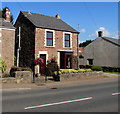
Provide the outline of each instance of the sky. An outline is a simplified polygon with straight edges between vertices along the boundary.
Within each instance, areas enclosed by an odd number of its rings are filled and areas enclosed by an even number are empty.
[[[118,38],[118,2],[2,2],[2,8],[7,7],[5,6],[9,7],[14,18],[14,22],[15,22],[21,10],[22,11],[29,11],[33,13],[37,13],[50,16],[54,16],[57,14],[59,14],[62,20],[69,24],[71,26],[75,29],[80,32],[79,37],[79,41],[82,42],[86,41],[87,40],[93,40],[97,38],[97,31],[102,30],[104,35],[105,36],[114,38]]]

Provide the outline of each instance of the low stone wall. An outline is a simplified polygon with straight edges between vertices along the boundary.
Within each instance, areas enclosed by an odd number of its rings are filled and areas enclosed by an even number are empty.
[[[102,76],[103,74],[103,72],[101,71],[93,71],[95,72],[92,71],[90,72],[86,72],[72,73],[67,73],[61,74],[60,78],[62,79],[60,80],[64,79],[75,78],[73,79],[77,78],[76,79],[84,77],[93,76]]]
[[[33,73],[30,71],[16,71],[15,73],[15,77],[13,77],[3,78],[2,81],[4,83],[29,83],[33,82]]]

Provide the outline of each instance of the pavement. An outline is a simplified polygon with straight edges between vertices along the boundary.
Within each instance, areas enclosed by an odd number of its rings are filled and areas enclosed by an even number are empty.
[[[49,80],[45,81],[44,77],[41,77],[34,82],[36,83],[18,83],[20,84],[14,83],[3,83],[1,84],[2,86],[1,90],[4,91],[8,91],[23,90],[28,90],[32,89],[47,88],[56,89],[58,87],[69,86],[69,85],[84,84],[91,83],[104,82],[113,80],[117,80],[120,79],[120,78],[118,78],[120,75],[116,74],[105,73],[103,76],[94,76],[84,77],[77,79],[72,78],[68,79],[63,79],[59,82],[54,82],[53,80]]]

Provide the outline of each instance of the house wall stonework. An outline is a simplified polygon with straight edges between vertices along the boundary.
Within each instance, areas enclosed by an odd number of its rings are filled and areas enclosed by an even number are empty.
[[[10,29],[2,29],[2,38],[1,42],[2,46],[2,53],[1,57],[3,58],[3,61],[4,59],[7,65],[7,68],[6,73],[10,73],[9,72],[11,68],[14,64],[14,50],[15,36],[15,30],[14,29],[8,30]]]
[[[52,58],[53,56],[57,58],[56,59],[58,62],[59,53],[58,55],[58,50],[71,50],[73,51],[73,55],[76,56],[77,56],[77,33],[71,33],[72,35],[72,48],[70,47],[64,47],[63,44],[63,35],[65,31],[62,31],[54,30],[55,32],[54,31],[55,35],[55,47],[48,47],[44,45],[45,41],[45,30],[47,29],[40,28],[36,28],[35,41],[35,58],[39,56],[39,51],[47,51],[48,53],[48,60]]]

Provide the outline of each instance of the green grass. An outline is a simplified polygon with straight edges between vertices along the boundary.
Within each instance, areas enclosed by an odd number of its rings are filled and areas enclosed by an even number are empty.
[[[107,73],[118,74],[120,74],[120,72],[104,72]]]

